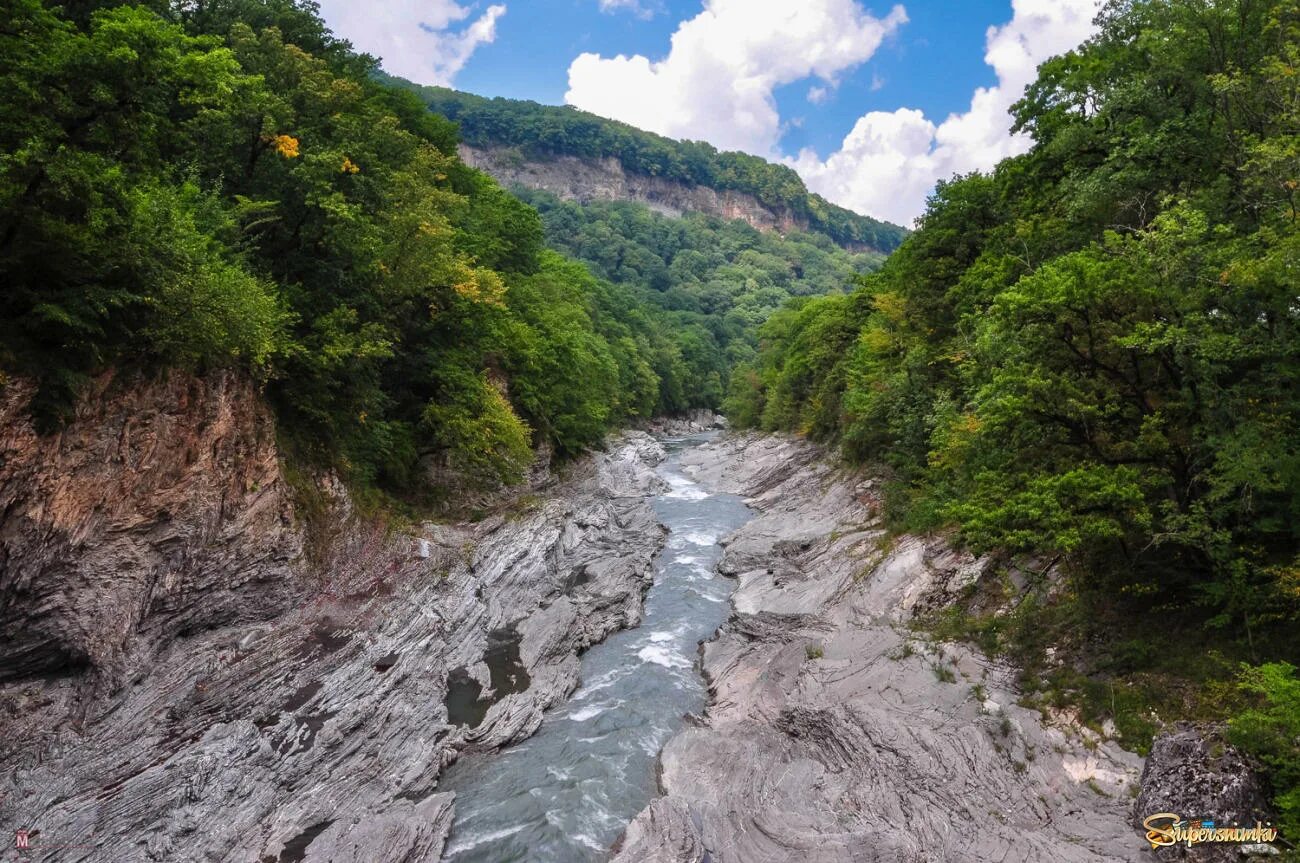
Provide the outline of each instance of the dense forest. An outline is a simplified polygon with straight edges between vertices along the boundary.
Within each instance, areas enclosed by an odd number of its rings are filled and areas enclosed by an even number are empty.
[[[0,94],[0,267],[6,286],[0,301],[0,366],[39,381],[35,411],[46,428],[58,425],[87,377],[111,366],[137,370],[239,366],[264,380],[289,451],[341,470],[354,485],[403,493],[425,488],[431,476],[451,488],[516,480],[543,444],[564,456],[596,443],[610,426],[651,415],[719,405],[727,383],[729,345],[789,295],[842,287],[855,266],[828,241],[769,238],[694,220],[676,228],[662,221],[629,215],[625,261],[612,269],[585,248],[597,236],[593,218],[551,206],[558,246],[596,263],[601,277],[545,247],[539,213],[457,159],[457,128],[408,90],[381,82],[375,62],[330,35],[311,4],[279,0],[125,3],[17,0],[1,33],[0,71],[7,85]],[[567,233],[556,228],[566,214],[585,226]],[[794,275],[806,245],[810,250],[807,276]],[[646,261],[643,275],[632,277],[633,259]],[[705,279],[706,288],[670,287]]]
[[[739,220],[725,220],[701,214],[687,214],[681,218],[666,217],[637,202],[564,202],[546,192],[516,187],[515,194],[538,210],[542,217],[547,245],[567,256],[583,261],[597,277],[627,288],[675,331],[694,380],[705,384],[701,396],[711,408],[721,406],[732,367],[753,357],[757,343],[757,327],[789,298],[843,292],[859,274],[878,268],[885,256],[875,252],[849,253],[822,234],[795,232],[785,235],[760,231]]]
[[[420,87],[398,79],[389,79],[416,92],[434,111],[458,122],[464,141],[472,146],[516,148],[523,157],[544,158],[565,155],[590,159],[617,158],[626,171],[677,180],[688,184],[746,192],[774,211],[785,212],[841,244],[869,247],[886,253],[895,249],[907,233],[900,227],[849,211],[809,192],[795,170],[742,152],[721,152],[703,141],[677,141],[567,106],[548,106],[529,101],[483,97],[439,87]]]
[[[888,512],[900,528],[953,529],[968,546],[1018,563],[1022,574],[1064,563],[1067,583],[1030,578],[1015,615],[951,615],[943,624],[1024,662],[1026,691],[1063,704],[1083,699],[1092,719],[1114,719],[1130,745],[1142,748],[1156,720],[1234,712],[1233,737],[1270,769],[1290,836],[1300,833],[1300,680],[1294,675],[1300,639],[1300,228],[1296,221],[1300,167],[1300,5],[1292,0],[1145,0],[1105,5],[1099,34],[1076,51],[1048,62],[1015,110],[1016,126],[1034,137],[1031,153],[938,186],[914,235],[851,295],[795,301],[763,325],[761,356],[734,375],[729,411],[739,422],[837,441],[851,460],[876,466],[889,479]],[[1043,659],[1046,645],[1070,646],[1072,662],[1054,664]]]

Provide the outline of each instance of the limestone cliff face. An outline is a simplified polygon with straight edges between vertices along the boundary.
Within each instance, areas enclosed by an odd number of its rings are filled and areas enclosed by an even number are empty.
[[[265,618],[283,610],[292,593],[293,565],[301,547],[285,485],[280,475],[270,418],[251,382],[231,374],[216,374],[203,379],[174,373],[161,380],[123,385],[110,375],[100,379],[67,428],[53,435],[38,436],[25,410],[33,387],[23,380],[10,383],[0,395],[0,679],[90,667],[111,674],[125,670],[131,652],[144,651],[182,632]]]
[[[26,415],[31,386],[11,381],[0,394],[0,773],[0,828],[29,831],[33,861],[323,861],[378,863],[438,859],[451,823],[454,795],[436,790],[441,769],[467,749],[490,750],[531,734],[545,711],[577,686],[580,650],[636,621],[664,534],[647,499],[660,482],[651,467],[664,451],[645,433],[628,433],[610,449],[569,465],[562,482],[549,474],[513,507],[476,523],[391,526],[356,515],[337,481],[319,480],[324,513],[313,522],[310,562],[276,450],[273,421],[253,384],[235,375],[171,375],[157,381],[101,379],[62,432],[41,436]]]
[[[484,171],[506,186],[516,184],[549,192],[563,199],[581,202],[623,200],[640,202],[663,214],[679,218],[685,212],[697,212],[729,219],[740,219],[760,230],[784,233],[794,230],[806,230],[808,225],[783,208],[771,209],[748,193],[691,185],[674,180],[627,172],[617,158],[586,160],[564,155],[541,161],[523,159],[513,148],[476,148],[461,144],[459,151],[463,162]]]

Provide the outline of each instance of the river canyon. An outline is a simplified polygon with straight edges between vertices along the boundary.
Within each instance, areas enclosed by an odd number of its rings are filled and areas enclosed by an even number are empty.
[[[1140,860],[1145,852],[1130,819],[1143,760],[1069,721],[1017,706],[1012,670],[963,645],[933,642],[911,624],[917,612],[938,607],[984,575],[984,564],[934,538],[886,535],[874,479],[839,467],[818,446],[795,438],[705,431],[712,419],[623,434],[474,523],[378,525],[355,513],[344,490],[327,486],[329,530],[305,530],[283,481],[266,419],[238,380],[176,378],[128,399],[108,400],[55,440],[38,440],[11,402],[5,441],[7,670],[16,672],[4,684],[0,821],[31,836],[25,859],[48,861],[601,861],[723,861]]]

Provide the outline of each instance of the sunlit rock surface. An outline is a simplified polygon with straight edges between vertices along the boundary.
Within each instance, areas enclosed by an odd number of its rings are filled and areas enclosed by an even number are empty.
[[[1142,838],[1128,822],[1142,760],[1106,741],[1089,748],[1070,729],[1046,727],[1037,712],[1017,706],[1010,672],[960,644],[927,645],[906,627],[914,609],[943,601],[978,576],[980,564],[935,541],[912,539],[886,544],[878,519],[879,503],[872,481],[837,470],[812,444],[775,437],[734,436],[692,453],[697,480],[747,497],[760,514],[729,538],[721,569],[739,579],[730,620],[702,650],[703,669],[714,699],[703,721],[672,738],[661,755],[663,793],[632,822],[618,848],[618,863],[720,863],[912,861],[1118,861],[1144,859]]]

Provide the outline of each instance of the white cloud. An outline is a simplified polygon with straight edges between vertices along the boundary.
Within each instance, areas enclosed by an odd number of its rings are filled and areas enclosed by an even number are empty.
[[[453,30],[452,26],[468,19],[474,10],[451,0],[383,0],[369,3],[352,0],[320,0],[322,17],[336,34],[349,40],[358,50],[381,57],[386,72],[424,84],[450,85],[478,47],[495,39],[496,22],[507,11],[504,4],[491,5],[466,26]]]
[[[985,61],[994,69],[998,82],[994,87],[976,89],[967,112],[950,116],[937,125],[915,109],[901,108],[892,112],[870,112],[860,118],[841,144],[841,149],[823,161],[809,148],[788,161],[802,176],[810,188],[838,204],[906,225],[923,212],[925,200],[937,180],[974,170],[989,170],[1002,158],[1027,151],[1031,143],[1026,135],[1011,135],[1008,110],[1035,78],[1037,66],[1048,58],[1074,48],[1092,34],[1097,0],[1013,0],[1013,18],[1007,24],[987,30]]]
[[[628,11],[637,17],[646,20],[653,18],[657,12],[662,11],[662,5],[656,0],[644,4],[641,0],[598,0],[600,11],[607,13],[612,13],[622,10]]]
[[[807,93],[807,100],[813,104],[822,104],[829,98],[830,92],[828,88],[823,86],[812,86]]]
[[[775,87],[814,76],[832,85],[838,74],[869,59],[884,39],[907,20],[903,7],[897,6],[884,18],[874,17],[853,0],[706,0],[702,13],[678,25],[668,55],[657,62],[640,55],[605,58],[593,53],[580,54],[569,66],[566,102],[582,109],[673,137],[707,140],[723,149],[737,149],[775,157],[782,126],[773,94]]]

